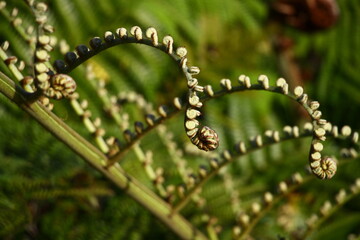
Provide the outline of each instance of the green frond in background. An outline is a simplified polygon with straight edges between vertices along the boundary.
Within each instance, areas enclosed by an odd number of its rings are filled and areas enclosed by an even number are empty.
[[[274,17],[273,3],[286,1],[220,0],[201,1],[175,0],[102,1],[86,0],[48,0],[50,15],[49,22],[55,26],[58,46],[51,54],[52,59],[63,59],[64,50],[71,51],[79,44],[87,44],[91,38],[121,27],[139,26],[144,29],[151,26],[156,28],[160,36],[171,35],[175,40],[175,45],[187,47],[190,64],[200,67],[199,82],[219,87],[219,81],[224,77],[236,82],[239,74],[245,74],[256,80],[260,74],[267,74],[273,86],[277,78],[284,76],[293,87],[301,84],[312,99],[319,100],[324,118],[340,128],[348,124],[354,131],[359,131],[360,88],[360,2],[356,0],[337,0],[340,13],[337,23],[328,29],[312,32],[294,28]],[[174,239],[178,238],[157,219],[109,182],[100,174],[84,164],[82,160],[0,94],[0,237],[7,239]],[[196,195],[182,211],[186,218],[204,232],[209,231],[209,221],[213,216],[221,228],[220,239],[232,239],[234,225],[239,224],[239,216],[251,208],[254,202],[261,203],[263,194],[268,191],[276,194],[278,183],[290,178],[296,172],[305,172],[311,138],[302,138],[266,147],[236,159],[205,184],[200,195]],[[87,99],[93,116],[100,118],[109,135],[123,139],[123,133],[111,118],[108,110],[96,93],[96,80],[92,83],[87,79],[86,68],[91,66],[99,79],[104,79],[110,96],[117,96],[121,92],[136,92],[153,105],[153,110],[164,103],[170,105],[175,96],[185,101],[187,90],[186,82],[175,63],[164,54],[148,47],[133,44],[117,46],[98,55],[80,66],[70,74],[76,79],[81,99]],[[281,131],[285,125],[300,126],[309,120],[297,104],[282,96],[261,91],[237,92],[205,103],[203,120],[217,130],[221,143],[218,153],[226,149],[232,149],[235,143],[263,133],[268,129]],[[349,187],[359,177],[360,167],[359,156],[351,160],[341,158],[339,151],[350,144],[331,139],[324,147],[328,155],[335,155],[342,162],[334,179],[322,181],[312,177],[300,187],[279,199],[271,210],[260,220],[251,233],[252,239],[300,239],[297,233],[305,229],[307,220],[313,213],[317,213],[327,199],[335,205],[335,197],[341,188],[350,193]],[[360,235],[360,213],[359,196],[355,194],[311,235],[311,239],[346,239],[350,233]],[[176,155],[167,144],[169,136],[157,129],[144,136],[139,145],[147,156],[152,155],[154,169],[162,168],[166,185],[181,185],[183,175],[178,171]],[[201,164],[209,168],[209,161],[215,156],[210,153],[205,156],[188,148],[188,140],[183,129],[183,114],[181,113],[165,122],[166,132],[172,132],[172,141],[183,154],[187,174],[197,173]],[[0,11],[0,42],[10,41],[10,53],[25,61],[27,70],[32,71],[32,51],[9,21],[6,12]],[[66,101],[56,103],[54,113],[91,142],[95,143]],[[138,153],[130,151],[120,163],[124,169],[154,191],[158,191],[143,170],[143,163],[135,160]],[[22,1],[7,1],[7,9],[18,8],[24,26],[31,26],[35,21]],[[123,103],[122,107],[130,121],[145,121],[145,111],[133,103]],[[0,71],[11,76],[4,63],[0,63]]]

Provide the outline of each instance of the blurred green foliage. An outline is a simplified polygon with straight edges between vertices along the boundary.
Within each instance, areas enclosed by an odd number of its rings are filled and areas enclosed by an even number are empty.
[[[247,74],[254,80],[260,74],[267,74],[273,84],[278,77],[285,76],[292,86],[303,85],[310,97],[319,101],[324,118],[338,126],[349,125],[357,131],[360,127],[359,114],[360,100],[360,2],[356,0],[337,0],[341,13],[337,24],[326,30],[310,33],[289,27],[283,22],[275,21],[270,13],[272,1],[236,0],[183,1],[147,0],[128,1],[96,0],[47,0],[50,10],[50,22],[55,26],[58,42],[65,40],[72,51],[78,44],[87,43],[93,36],[101,36],[105,31],[137,25],[144,29],[151,26],[157,29],[160,36],[168,34],[174,37],[176,46],[184,46],[188,49],[190,62],[201,69],[199,79],[202,85],[208,84],[217,85],[221,78],[229,78],[235,81],[240,74]],[[111,185],[98,173],[89,168],[76,156],[2,96],[0,96],[0,234],[4,239],[170,239],[177,238],[139,205]],[[91,60],[106,76],[109,91],[113,94],[123,91],[137,91],[156,106],[171,102],[175,96],[185,97],[186,83],[176,65],[165,55],[147,47],[124,45],[102,53]],[[285,125],[299,125],[308,120],[295,104],[284,97],[258,91],[236,94],[207,102],[205,109],[206,121],[218,131],[221,139],[221,149],[231,148],[234,143],[263,132],[267,129],[281,129]],[[309,139],[301,139],[266,148],[239,159],[227,169],[234,178],[234,187],[240,192],[241,206],[245,209],[265,191],[274,190],[278,182],[290,177],[294,172],[303,169],[307,158]],[[290,206],[301,227],[309,216],[318,210],[323,201],[333,198],[339,188],[347,188],[359,175],[360,169],[359,158],[340,166],[336,177],[329,181],[320,181],[314,178],[295,193],[289,196],[261,221],[253,233],[254,239],[275,239],[279,236],[290,238],[289,233],[276,222],[283,206]],[[202,196],[207,200],[206,210],[190,205],[184,209],[184,216],[201,226],[200,216],[203,212],[216,216],[223,227],[222,239],[229,239],[232,231],[226,228],[234,223],[229,194],[225,191],[222,178],[218,175],[205,185]],[[328,220],[313,239],[345,239],[350,232],[359,233],[360,219],[359,196],[344,206],[334,217]],[[85,66],[81,66],[72,73],[77,82],[81,98],[89,100],[93,115],[101,117],[108,132],[116,136],[122,135],[104,111],[100,100],[94,97],[95,91],[85,79]],[[152,133],[145,137],[141,145],[145,150],[152,149],[154,153],[154,165],[168,168],[165,180],[176,185],[180,181],[173,163],[169,161],[169,154],[157,134]],[[27,67],[31,68],[32,54],[9,22],[1,14],[0,19],[1,30],[0,41],[9,40],[13,54],[26,61]],[[53,111],[84,136],[91,139],[65,101],[56,104]],[[167,122],[168,131],[172,131],[180,148],[184,148],[189,142],[182,128],[182,115]],[[141,171],[141,164],[135,161],[131,152],[123,161],[124,168],[152,188],[151,183]],[[33,20],[29,10],[21,1],[7,1],[7,8],[18,7],[25,26],[32,24]],[[188,165],[196,171],[199,164],[206,164],[207,160],[197,156],[189,156]],[[328,153],[339,155],[340,146],[336,141],[326,145]],[[130,121],[143,120],[143,112],[131,110]],[[53,59],[63,58],[57,47],[52,54]],[[286,49],[278,49],[284,40],[291,43]],[[1,62],[0,70],[9,73]]]

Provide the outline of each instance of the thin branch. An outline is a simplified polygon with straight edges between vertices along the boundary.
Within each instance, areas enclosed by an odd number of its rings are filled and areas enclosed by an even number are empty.
[[[35,47],[34,42],[35,44],[35,36],[33,35],[34,29],[31,27],[29,27],[25,30],[23,22],[23,19],[18,16],[19,12],[17,8],[13,8],[11,12],[10,13],[6,7],[6,2],[1,0],[0,5],[0,12],[8,22],[10,22],[21,38],[25,41],[33,48]]]
[[[301,186],[314,178],[307,176],[304,180],[299,173],[295,173],[292,177],[291,181],[287,181],[292,184],[289,186],[284,182],[279,183],[279,193],[274,198],[271,193],[267,192],[264,195],[264,208],[257,209],[257,207],[253,207],[252,212],[253,210],[254,217],[251,218],[249,222],[242,222],[243,226],[243,229],[240,229],[240,233],[236,237],[236,239],[241,240],[246,238],[257,224],[261,220],[265,214],[271,210],[274,205],[278,202],[284,197],[290,193],[293,192]]]
[[[308,220],[307,225],[308,225],[307,229],[302,238],[303,239],[308,239],[314,232],[317,229],[328,219],[333,215],[340,209],[342,208],[342,206],[348,202],[359,194],[360,194],[360,178],[359,178],[357,179],[356,179],[354,184],[350,187],[351,192],[347,194],[345,190],[341,189],[335,198],[336,203],[333,207],[330,202],[331,201],[326,201],[322,206],[320,210],[320,217],[319,217],[315,214]]]

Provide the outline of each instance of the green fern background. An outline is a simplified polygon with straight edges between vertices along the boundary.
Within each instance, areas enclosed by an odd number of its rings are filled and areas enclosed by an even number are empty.
[[[51,11],[50,21],[55,27],[58,41],[65,40],[71,51],[79,44],[87,43],[93,36],[102,36],[105,31],[137,25],[144,29],[151,26],[156,28],[161,36],[169,34],[174,38],[176,46],[184,46],[188,49],[190,62],[201,69],[199,79],[202,85],[209,84],[217,86],[220,79],[229,78],[235,81],[240,74],[247,74],[254,80],[260,74],[267,74],[273,83],[279,77],[285,76],[292,86],[302,85],[312,98],[320,102],[324,118],[338,126],[349,125],[355,130],[359,130],[360,86],[360,2],[356,0],[337,0],[341,13],[336,25],[327,30],[311,33],[289,27],[283,22],[276,22],[270,13],[271,1],[235,0],[184,1],[146,0],[131,1],[53,0],[47,2]],[[144,209],[112,185],[32,120],[0,95],[0,235],[5,239],[175,239],[174,235]],[[171,102],[174,97],[186,95],[186,83],[176,65],[165,55],[147,47],[136,46],[118,46],[95,57],[91,61],[105,77],[111,94],[116,94],[121,91],[134,91],[143,95],[154,107]],[[281,130],[283,126],[303,124],[307,119],[296,104],[283,97],[258,91],[239,93],[207,102],[205,109],[206,121],[218,131],[221,141],[221,149],[231,148],[235,142],[262,133],[267,129]],[[237,160],[226,169],[241,197],[240,206],[245,209],[265,191],[275,189],[278,182],[288,178],[296,171],[302,171],[306,163],[310,139],[300,139],[269,147]],[[320,181],[314,178],[294,193],[288,196],[259,222],[253,233],[254,239],[276,239],[280,237],[293,239],[288,230],[278,225],[277,220],[284,206],[293,209],[290,218],[299,222],[292,231],[301,226],[313,212],[317,212],[324,201],[333,198],[340,188],[346,188],[359,176],[360,165],[358,157],[340,166],[334,180]],[[192,204],[184,209],[184,215],[203,229],[207,228],[201,219],[204,214],[216,216],[224,229],[220,239],[230,239],[231,233],[230,226],[234,223],[229,194],[224,188],[223,173],[205,184],[202,195],[208,202],[204,210]],[[360,234],[360,206],[358,197],[345,205],[316,232],[312,239],[345,239],[351,233]],[[85,66],[81,66],[71,74],[77,80],[80,97],[88,100],[93,116],[100,116],[108,133],[121,138],[122,134],[104,111],[101,101],[95,97],[95,90],[85,78]],[[143,150],[153,150],[154,165],[169,169],[164,177],[168,183],[179,184],[180,178],[159,134],[154,132],[145,137],[141,143]],[[30,69],[32,53],[2,14],[0,20],[1,31],[0,41],[9,40],[12,53],[25,61]],[[56,104],[54,112],[91,141],[91,137],[83,128],[65,100]],[[184,131],[177,126],[183,126],[183,116],[178,116],[166,122],[167,131],[171,131],[179,148],[184,149],[189,143]],[[141,163],[134,160],[133,154],[129,153],[122,163],[125,169],[152,188],[152,184],[142,172]],[[7,8],[18,7],[25,26],[32,24],[32,17],[26,6],[20,1],[7,1]],[[209,163],[205,157],[187,154],[188,166],[196,171],[199,165]],[[130,104],[126,106],[129,111],[130,122],[143,119],[143,113]],[[338,154],[343,143],[331,142],[326,145],[328,154]],[[290,40],[293,44],[287,49],[281,51],[276,47],[279,41]],[[52,54],[53,59],[63,58],[58,47]],[[10,75],[2,62],[0,70]]]

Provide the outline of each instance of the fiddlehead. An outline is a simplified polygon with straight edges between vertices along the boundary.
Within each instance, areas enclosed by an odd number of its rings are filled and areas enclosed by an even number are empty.
[[[187,135],[190,139],[192,143],[202,150],[207,151],[211,151],[216,149],[219,145],[219,139],[217,134],[214,130],[207,126],[201,126],[197,119],[201,114],[200,110],[203,105],[200,99],[197,95],[198,92],[203,92],[205,87],[198,85],[198,80],[192,76],[200,73],[200,68],[193,66],[189,68],[186,64],[187,60],[186,56],[187,52],[185,48],[178,48],[177,53],[182,59],[182,69],[187,79],[187,85],[189,90],[188,99],[188,106],[185,112],[185,128]]]
[[[285,79],[281,78],[277,79],[276,86],[270,86],[268,77],[261,74],[258,78],[258,84],[252,84],[249,77],[245,75],[240,75],[238,79],[240,86],[232,86],[230,79],[221,79],[220,84],[223,88],[223,90],[216,92],[213,91],[211,86],[205,86],[205,93],[210,97],[217,97],[229,93],[247,90],[264,90],[285,95],[298,102],[308,113],[312,120],[312,126],[313,138],[309,154],[309,161],[312,172],[319,178],[323,179],[328,178],[332,178],[337,170],[336,163],[332,158],[320,156],[323,149],[323,145],[321,142],[325,140],[327,121],[321,118],[322,113],[318,109],[320,105],[317,101],[312,101],[308,99],[308,96],[300,85],[294,88],[293,92],[289,91],[289,86]]]
[[[58,73],[68,73],[83,62],[102,51],[110,47],[122,44],[135,43],[147,45],[161,50],[169,55],[177,62],[178,62],[187,80],[187,85],[189,89],[188,100],[188,106],[185,112],[185,117],[184,124],[187,136],[190,138],[191,142],[199,148],[205,151],[214,150],[218,147],[219,143],[218,135],[214,130],[207,126],[200,126],[199,120],[197,119],[201,114],[202,103],[197,93],[204,91],[204,87],[198,85],[198,80],[192,76],[200,73],[200,69],[194,66],[188,67],[187,64],[187,50],[183,47],[174,48],[174,39],[170,36],[165,36],[160,44],[156,29],[152,28],[148,28],[145,33],[145,38],[143,38],[143,32],[141,28],[137,26],[133,26],[129,31],[131,35],[128,35],[127,29],[123,28],[118,28],[116,31],[116,35],[109,31],[105,32],[104,37],[104,42],[98,37],[92,38],[89,42],[91,49],[83,45],[76,46],[76,52],[69,52],[65,54],[65,62],[61,60],[56,60],[53,64]]]
[[[76,83],[73,78],[68,75],[64,74],[55,74],[50,77],[50,87],[46,89],[45,88],[44,94],[49,97],[52,98],[56,99],[67,98],[75,92],[77,86]]]
[[[48,9],[47,5],[41,2],[37,3],[33,1],[27,1],[35,16],[38,25],[34,58],[34,64],[35,80],[34,82],[39,94],[39,91],[47,97],[55,99],[67,98],[76,91],[76,83],[73,78],[65,74],[54,74],[49,63],[50,57],[49,52],[53,50],[53,45],[51,35],[54,31],[54,29],[51,25],[47,24],[47,17],[46,13]]]

